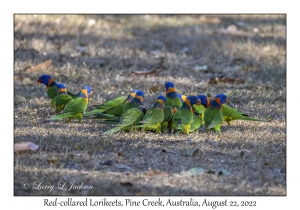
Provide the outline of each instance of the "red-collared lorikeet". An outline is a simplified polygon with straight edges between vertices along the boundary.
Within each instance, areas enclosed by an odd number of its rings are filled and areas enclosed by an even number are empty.
[[[211,103],[210,107],[207,108],[204,113],[204,120],[206,129],[209,130],[213,128],[219,134],[221,134],[221,127],[223,120],[222,104],[223,104],[229,100],[225,94],[218,94],[216,96]]]
[[[191,123],[193,122],[194,117],[193,108],[192,108],[194,104],[198,105],[202,104],[201,103],[200,99],[196,96],[190,96],[185,99],[186,100],[182,103],[182,107],[177,110],[174,115],[173,117],[172,134],[175,129],[180,130],[184,133],[189,135]]]
[[[157,132],[155,133],[160,133],[161,125],[161,124],[164,120],[164,104],[166,100],[166,97],[164,96],[158,96],[155,103],[153,105],[151,109],[147,111],[143,118],[143,120],[139,123],[143,124],[136,127],[141,127],[145,129],[146,130],[154,130]]]
[[[87,109],[88,103],[88,99],[93,93],[93,89],[89,86],[84,86],[78,96],[70,100],[65,107],[63,113],[49,119],[52,120],[57,120],[65,118],[68,118],[70,122],[71,120],[71,119],[75,118],[79,120],[80,124],[82,121],[82,113]]]

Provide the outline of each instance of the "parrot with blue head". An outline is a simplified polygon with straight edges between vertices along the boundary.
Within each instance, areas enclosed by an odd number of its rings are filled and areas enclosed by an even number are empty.
[[[126,103],[124,107],[123,112],[124,113],[128,110],[132,108],[138,107],[142,105],[143,105],[144,93],[143,91],[139,90],[138,90],[135,95],[133,99],[127,103]]]
[[[77,118],[80,124],[82,121],[82,113],[86,111],[88,104],[88,99],[93,93],[93,89],[89,86],[84,86],[78,95],[78,96],[70,100],[65,107],[62,114],[60,114],[54,117],[50,118],[50,120],[57,120],[65,118],[68,118],[70,122],[72,120],[70,119]]]
[[[165,83],[166,97],[166,106],[170,106],[174,107],[179,108],[182,106],[182,97],[181,99],[180,94],[178,95],[176,91],[175,85],[171,82],[167,82]]]
[[[128,110],[132,108],[139,107],[143,105],[144,92],[140,90],[137,90],[136,93],[131,93],[128,97],[128,99],[125,104],[122,113],[118,115],[110,114],[101,113],[99,114],[95,117],[92,119],[97,119],[101,118],[102,119],[107,119],[103,121],[98,122],[101,124],[114,124],[118,123],[123,116],[124,113]],[[134,95],[133,99],[132,96],[132,95]]]
[[[67,103],[72,99],[74,98],[68,94],[66,87],[64,84],[60,84],[60,83],[56,85],[57,93],[57,94],[54,99],[54,104],[56,109],[56,113],[60,113],[64,108]]]
[[[243,111],[230,107],[225,104],[222,104],[223,120],[223,121],[227,122],[228,125],[231,125],[233,120],[247,120],[252,121],[267,122],[266,120],[262,120],[254,118],[251,118],[249,114]],[[198,95],[201,101],[201,105],[196,108],[195,106],[196,113],[203,114],[206,108],[208,108],[210,105],[210,98],[204,95]],[[203,104],[202,102],[203,100]]]
[[[211,103],[210,97],[208,97],[204,95],[198,95],[198,97],[201,101],[201,105],[197,106],[194,107],[196,113],[200,114],[200,115],[204,114],[204,112],[210,105],[210,101]]]
[[[51,76],[47,74],[43,74],[38,78],[37,82],[45,85],[46,87],[47,92],[47,96],[51,99],[51,108],[54,108],[54,98],[56,97],[57,93],[57,84]],[[67,90],[68,95],[73,96],[71,97],[76,97],[77,95],[72,93],[68,91]]]
[[[57,84],[50,75],[45,74],[41,75],[38,79],[37,82],[45,85],[46,87],[48,97],[51,99],[51,108],[54,108],[54,100],[53,100],[57,94]]]
[[[188,134],[189,134],[191,125],[194,119],[194,114],[193,105],[200,105],[201,103],[200,99],[196,96],[190,96],[185,99],[186,100],[182,103],[182,107],[178,109],[175,113],[173,117],[172,132],[172,134],[174,130],[181,130],[183,133]]]
[[[136,127],[141,127],[145,129],[143,130],[154,130],[157,132],[155,133],[160,133],[161,125],[161,124],[164,120],[164,106],[166,99],[166,97],[164,96],[158,96],[155,103],[153,105],[150,110],[148,110],[144,116],[142,121],[139,123],[143,124]]]
[[[213,128],[220,136],[221,133],[221,127],[223,120],[223,118],[222,105],[228,101],[228,99],[226,95],[224,94],[217,94],[211,103],[210,107],[207,108],[204,113],[204,120],[206,129],[209,130]]]

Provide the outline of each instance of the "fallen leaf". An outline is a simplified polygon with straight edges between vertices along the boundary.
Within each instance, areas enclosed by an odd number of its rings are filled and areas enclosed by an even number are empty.
[[[196,168],[189,169],[188,171],[181,171],[181,174],[184,175],[191,175],[189,176],[194,175],[202,174],[207,172],[207,170],[200,167],[196,167]]]
[[[24,85],[33,84],[32,80],[30,78],[24,77],[17,75],[15,75],[14,78],[14,82],[19,85]]]
[[[210,24],[220,24],[221,22],[220,18],[216,17],[202,16],[200,16],[199,19],[200,22]]]
[[[234,25],[230,25],[225,29],[219,29],[218,32],[222,34],[230,35],[239,36],[247,36],[247,33],[246,32],[242,30],[238,30],[236,26]]]
[[[192,68],[194,69],[192,70],[197,71],[206,71],[208,69],[207,65],[198,66],[200,65],[198,65]]]
[[[123,169],[131,170],[133,169],[129,166],[122,164],[116,164],[114,165],[116,168]]]
[[[57,157],[50,157],[52,158],[48,158],[47,161],[51,164],[55,164],[59,162],[57,161],[59,161]]]
[[[132,186],[133,184],[129,182],[120,182],[121,186],[128,187],[128,186]]]
[[[165,86],[155,85],[157,86],[153,86],[147,90],[150,92],[151,92],[155,93],[158,92],[162,90],[165,90]]]
[[[34,71],[41,71],[47,69],[52,63],[52,59],[50,59],[46,61],[37,65],[33,66],[27,66],[23,69],[25,70]]]
[[[163,172],[155,170],[151,170],[144,173],[145,176],[151,176],[164,175],[168,175],[168,173],[167,172]]]
[[[208,83],[208,84],[212,84],[225,83],[241,83],[239,84],[245,83],[245,80],[238,78],[212,78],[214,79],[210,79]]]
[[[196,155],[199,150],[198,148],[197,149],[189,150],[188,150],[186,154],[188,155],[186,156],[192,156]]]
[[[31,142],[18,142],[20,143],[15,143],[14,146],[14,152],[24,151],[29,150],[34,150],[38,149],[39,146]]]
[[[25,77],[25,79],[24,77],[22,81],[23,85],[32,84],[33,84],[32,80],[29,78]]]
[[[133,71],[130,73],[137,75],[146,75],[144,76],[148,75],[152,75],[160,73],[157,71],[159,70],[147,70],[145,71]]]
[[[209,84],[218,84],[218,79],[210,79],[208,83]]]

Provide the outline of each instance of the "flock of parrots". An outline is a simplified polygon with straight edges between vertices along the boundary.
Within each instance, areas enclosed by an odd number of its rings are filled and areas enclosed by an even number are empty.
[[[146,108],[143,104],[144,92],[140,90],[132,90],[128,96],[120,96],[100,105],[95,105],[95,109],[89,112],[85,112],[88,106],[88,99],[93,93],[93,89],[89,86],[83,86],[81,90],[78,94],[74,94],[68,91],[65,85],[56,83],[50,75],[44,74],[36,81],[45,85],[48,97],[51,98],[51,107],[56,109],[57,115],[49,119],[56,120],[67,118],[71,121],[73,119],[77,119],[81,124],[83,116],[89,119],[102,119],[99,123],[110,124],[114,124],[113,128],[103,134],[110,135],[121,130],[136,130],[140,128],[144,130],[154,131],[157,133],[171,131],[171,133],[180,132],[187,134],[196,131],[204,124],[207,131],[214,129],[217,134],[221,135],[221,126],[224,120],[229,126],[235,120],[245,120],[265,122],[268,121],[252,118],[246,113],[223,104],[229,100],[225,94],[217,94],[213,100],[205,95],[187,96],[177,93],[175,86],[172,82],[165,82],[166,96],[159,95],[150,109]]]

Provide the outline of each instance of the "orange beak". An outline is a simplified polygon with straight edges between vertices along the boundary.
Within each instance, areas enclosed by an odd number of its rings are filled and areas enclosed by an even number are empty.
[[[39,78],[37,81],[38,83],[42,83],[42,82]]]

